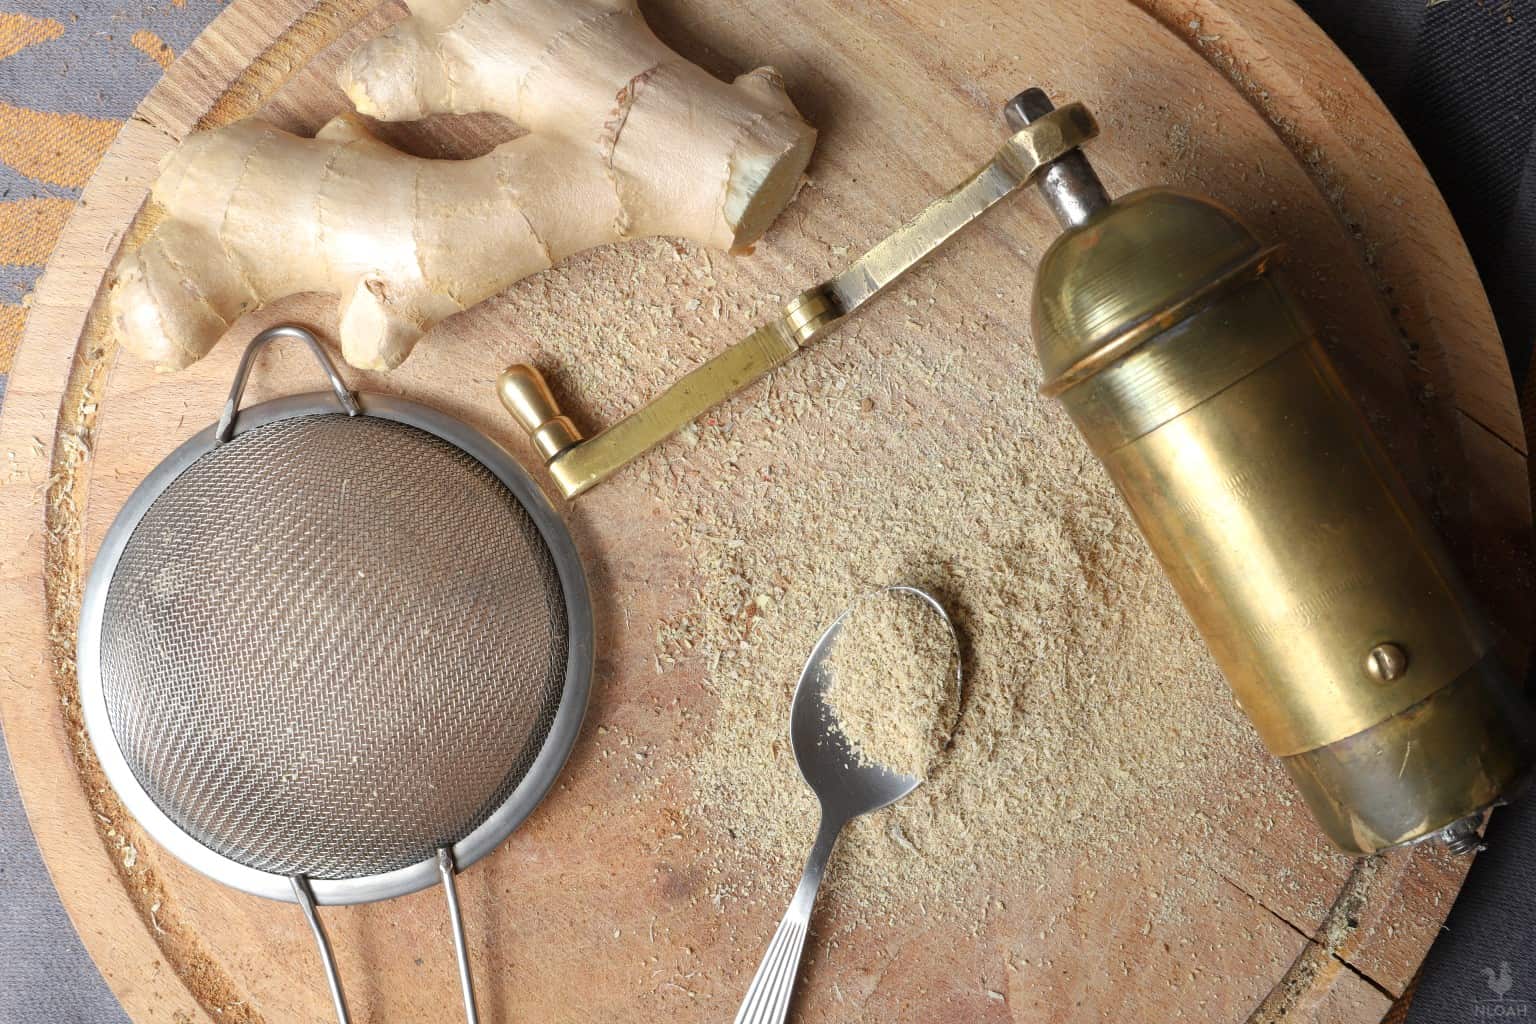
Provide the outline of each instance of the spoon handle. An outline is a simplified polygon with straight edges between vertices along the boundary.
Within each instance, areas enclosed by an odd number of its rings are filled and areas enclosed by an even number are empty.
[[[824,812],[815,841],[796,892],[753,978],[743,1003],[735,1018],[735,1024],[782,1024],[787,1015],[814,902],[834,845],[843,825],[841,820],[830,819]]]

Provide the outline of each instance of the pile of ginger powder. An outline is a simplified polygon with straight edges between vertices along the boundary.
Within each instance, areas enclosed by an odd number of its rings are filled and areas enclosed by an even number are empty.
[[[890,295],[603,486],[646,491],[690,575],[678,613],[656,624],[654,671],[698,676],[706,693],[635,770],[636,800],[684,801],[678,819],[720,906],[740,899],[776,907],[793,886],[814,833],[818,807],[795,766],[788,735],[790,699],[819,633],[860,595],[897,582],[930,590],[949,611],[960,637],[964,685],[951,740],[919,788],[894,806],[853,822],[840,841],[823,892],[850,919],[887,916],[916,898],[930,914],[976,917],[993,877],[1017,887],[1056,863],[1123,850],[1159,835],[1194,834],[1191,815],[1219,811],[1211,802],[1290,803],[1289,785],[1264,752],[1107,477],[1058,405],[1038,395],[1039,369],[1032,352],[1014,276],[1025,271],[961,255],[941,274],[916,272]],[[535,363],[556,369],[554,385],[587,420],[611,423],[773,312],[785,297],[744,284],[726,258],[679,243],[652,240],[580,258],[521,284],[516,314]],[[1000,301],[985,309],[955,302],[943,283],[964,266],[971,290],[995,288]],[[749,271],[789,280],[817,272],[764,265],[760,254]],[[673,296],[672,304],[638,305],[639,296]],[[824,261],[830,270],[847,258],[833,250]]]

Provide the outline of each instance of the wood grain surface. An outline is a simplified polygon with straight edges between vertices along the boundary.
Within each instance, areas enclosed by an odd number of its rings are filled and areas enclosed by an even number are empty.
[[[1475,270],[1425,170],[1366,84],[1288,0],[1086,0],[1023,6],[994,0],[846,5],[834,0],[781,0],[753,5],[654,0],[643,7],[659,36],[720,75],[771,62],[821,136],[808,187],[751,258],[713,260],[719,288],[734,294],[787,293],[826,274],[828,239],[858,251],[971,170],[996,147],[1001,102],[1029,83],[1090,104],[1105,129],[1092,154],[1111,193],[1166,182],[1216,195],[1289,250],[1291,272],[1344,375],[1500,624],[1516,661],[1531,604],[1525,445],[1509,373]],[[98,301],[116,255],[142,237],[151,218],[141,210],[159,158],[185,134],[256,112],[294,130],[312,131],[345,105],[332,80],[340,56],[401,14],[362,0],[235,2],[170,70],[104,158],[38,287],[0,421],[6,475],[0,495],[0,715],[32,824],[65,904],[105,977],[135,1021],[325,1021],[330,1009],[307,930],[295,908],[229,892],[170,859],[123,817],[88,753],[74,699],[73,634],[81,576],[126,495],[171,448],[216,417],[244,339],[290,316],[331,324],[335,302],[305,295],[246,318],[204,362],[170,379],[118,353],[103,331]],[[1454,899],[1467,865],[1428,848],[1355,862],[1331,855],[1298,802],[1212,814],[1200,832],[1078,863],[1040,851],[1048,882],[1015,895],[1006,864],[976,886],[1015,898],[973,929],[911,915],[902,924],[840,931],[837,946],[813,941],[799,1019],[1034,1021],[1120,1019],[1377,1021],[1410,980]],[[603,756],[592,731],[607,724],[643,731],[658,701],[703,702],[698,663],[657,676],[652,667],[655,623],[687,601],[687,569],[653,497],[621,476],[568,513],[593,578],[602,647],[588,727],[561,784],[523,829],[461,880],[486,1018],[619,1021],[728,1019],[780,908],[718,906],[699,896],[695,851],[668,844],[684,789],[627,813],[632,776]],[[386,904],[325,911],[358,1020],[453,1019],[457,993],[441,895],[432,890]],[[500,367],[539,349],[520,315],[541,300],[536,281],[441,325],[399,372],[348,375],[360,389],[409,395],[460,416],[536,462],[497,406],[490,385]],[[1000,303],[998,345],[1020,344],[1034,263],[1056,230],[1043,206],[1021,200],[1000,210],[925,269],[953,310]],[[506,125],[471,117],[390,129],[389,138],[425,154],[467,155],[505,138]],[[315,387],[304,353],[274,351],[260,361],[250,401]],[[670,304],[662,279],[605,282],[611,250],[579,256],[594,287],[637,288],[635,303]],[[864,330],[876,331],[896,311],[875,305]],[[722,346],[749,323],[719,322]]]

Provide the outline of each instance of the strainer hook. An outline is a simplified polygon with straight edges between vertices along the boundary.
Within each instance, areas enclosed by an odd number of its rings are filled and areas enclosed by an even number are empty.
[[[256,357],[267,344],[280,338],[294,338],[305,342],[325,374],[342,409],[349,416],[358,416],[361,411],[354,394],[347,386],[316,336],[306,328],[293,324],[282,324],[264,330],[251,341],[242,356],[231,389],[216,428],[215,437],[218,444],[228,441],[233,433],[240,402]]]

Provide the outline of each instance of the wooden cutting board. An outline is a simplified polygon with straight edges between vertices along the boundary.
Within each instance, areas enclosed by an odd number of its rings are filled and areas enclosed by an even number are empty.
[[[1106,128],[1092,155],[1111,191],[1170,181],[1218,196],[1290,249],[1293,274],[1341,367],[1480,594],[1512,637],[1523,634],[1531,603],[1525,444],[1507,366],[1473,266],[1423,166],[1360,76],[1288,0],[1092,0],[1035,5],[983,0],[926,3],[777,0],[751,5],[652,0],[643,6],[661,37],[721,75],[772,62],[822,136],[807,189],[751,259],[713,258],[719,288],[738,294],[792,290],[823,275],[827,238],[859,249],[971,170],[996,147],[1000,103],[1029,83],[1090,104]],[[246,319],[206,361],[171,379],[117,353],[102,329],[98,298],[115,256],[145,233],[139,213],[159,157],[186,133],[254,113],[308,132],[345,106],[332,81],[340,57],[401,13],[360,0],[235,2],[164,76],[103,161],[38,287],[0,421],[6,475],[0,497],[0,712],[28,813],[65,905],[109,983],[135,1021],[325,1021],[330,1011],[309,936],[295,908],[228,892],[171,860],[122,816],[89,757],[74,702],[73,633],[82,573],[125,496],[174,445],[216,417],[242,341],[264,325],[292,316],[333,324],[333,303],[304,296]],[[1333,855],[1296,803],[1228,812],[1170,849],[1049,865],[1049,881],[977,930],[920,918],[844,934],[835,953],[813,944],[801,1020],[1377,1020],[1409,982],[1452,903],[1467,866],[1434,850],[1406,850],[1355,864]],[[706,852],[668,846],[667,801],[631,806],[626,775],[602,755],[595,731],[672,698],[701,704],[703,666],[684,662],[660,678],[651,669],[655,617],[686,599],[688,581],[654,498],[619,478],[584,501],[572,527],[592,562],[604,645],[596,701],[563,783],[521,831],[461,880],[486,1018],[620,1021],[729,1019],[780,908],[716,908],[688,888],[689,864]],[[430,891],[383,905],[325,910],[358,1020],[454,1019],[457,996],[440,894]],[[411,395],[464,417],[535,463],[496,405],[489,382],[531,345],[519,314],[540,300],[530,285],[446,324],[394,375],[351,374],[356,387]],[[993,215],[997,227],[930,265],[965,302],[994,302],[953,273],[967,259],[1016,257],[1022,283],[1054,230],[1042,206],[1020,202]],[[472,117],[390,131],[396,142],[425,153],[464,156],[504,138],[508,126]],[[314,388],[311,368],[297,351],[264,358],[250,400]],[[603,276],[612,252],[583,255],[593,287],[655,288]],[[1007,864],[976,885],[1007,890]],[[721,323],[720,345],[747,324]],[[1005,301],[1026,310],[1027,284]]]

